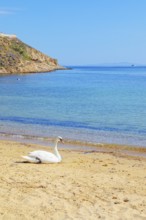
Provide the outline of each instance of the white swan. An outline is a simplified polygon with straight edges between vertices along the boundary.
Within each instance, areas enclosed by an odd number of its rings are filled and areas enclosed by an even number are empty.
[[[46,151],[40,150],[35,151],[31,152],[30,152],[28,156],[22,156],[23,158],[32,163],[57,163],[61,162],[62,159],[58,151],[57,146],[58,142],[60,142],[61,141],[62,143],[62,137],[58,136],[55,142],[54,150],[54,154]]]

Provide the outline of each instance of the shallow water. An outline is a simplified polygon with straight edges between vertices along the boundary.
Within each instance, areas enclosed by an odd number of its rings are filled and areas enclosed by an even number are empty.
[[[38,137],[54,137],[60,135],[67,139],[79,140],[87,142],[106,143],[114,143],[141,146],[146,146],[146,67],[73,67],[73,70],[64,70],[48,73],[22,75],[2,76],[0,78],[0,132],[3,136],[9,134],[28,135]]]

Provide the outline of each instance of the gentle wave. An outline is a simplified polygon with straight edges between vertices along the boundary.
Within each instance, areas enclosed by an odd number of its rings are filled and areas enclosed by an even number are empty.
[[[0,132],[0,140],[5,140],[14,141],[27,144],[27,143],[31,144],[35,144],[45,146],[51,146],[54,144],[55,138],[53,137],[43,137],[27,135],[10,134],[2,132]],[[65,149],[80,150],[87,151],[91,150],[95,150],[95,147],[98,147],[98,149],[96,150],[100,151],[104,149],[100,149],[104,146],[103,145],[102,143],[96,143],[87,141],[75,140],[71,139],[63,138],[63,144],[59,144],[62,146],[60,147]]]
[[[0,117],[0,121],[16,122],[18,123],[30,125],[37,125],[54,126],[64,127],[75,128],[88,129],[100,131],[104,131],[127,132],[134,134],[134,132],[141,134],[146,134],[146,129],[141,129],[134,126],[133,127],[131,126],[124,128],[118,125],[114,128],[115,127],[104,126],[100,125],[98,126],[94,126],[88,125],[88,123],[69,121],[62,121],[52,120],[39,118],[35,118],[17,117],[11,117],[7,116],[9,117]]]

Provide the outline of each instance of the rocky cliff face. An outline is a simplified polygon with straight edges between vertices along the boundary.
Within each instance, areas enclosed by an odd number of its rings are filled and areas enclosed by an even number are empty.
[[[60,69],[65,69],[59,65],[56,59],[54,59],[50,57],[27,45],[21,41],[16,37],[2,36],[0,34],[0,73],[3,74],[23,73],[40,72],[46,72],[55,70]]]

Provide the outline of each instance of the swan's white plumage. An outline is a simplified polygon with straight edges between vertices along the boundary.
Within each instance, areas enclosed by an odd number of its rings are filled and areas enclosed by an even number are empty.
[[[34,158],[27,156],[23,156],[21,157],[25,159],[29,162],[35,163],[39,163],[39,160],[35,159],[37,158]]]
[[[62,159],[58,151],[57,147],[57,143],[60,141],[62,141],[62,138],[60,137],[59,136],[56,140],[54,150],[54,154],[43,150],[39,150],[31,152],[30,152],[28,156],[21,156],[25,159],[30,162],[35,163],[56,163],[61,162]]]

